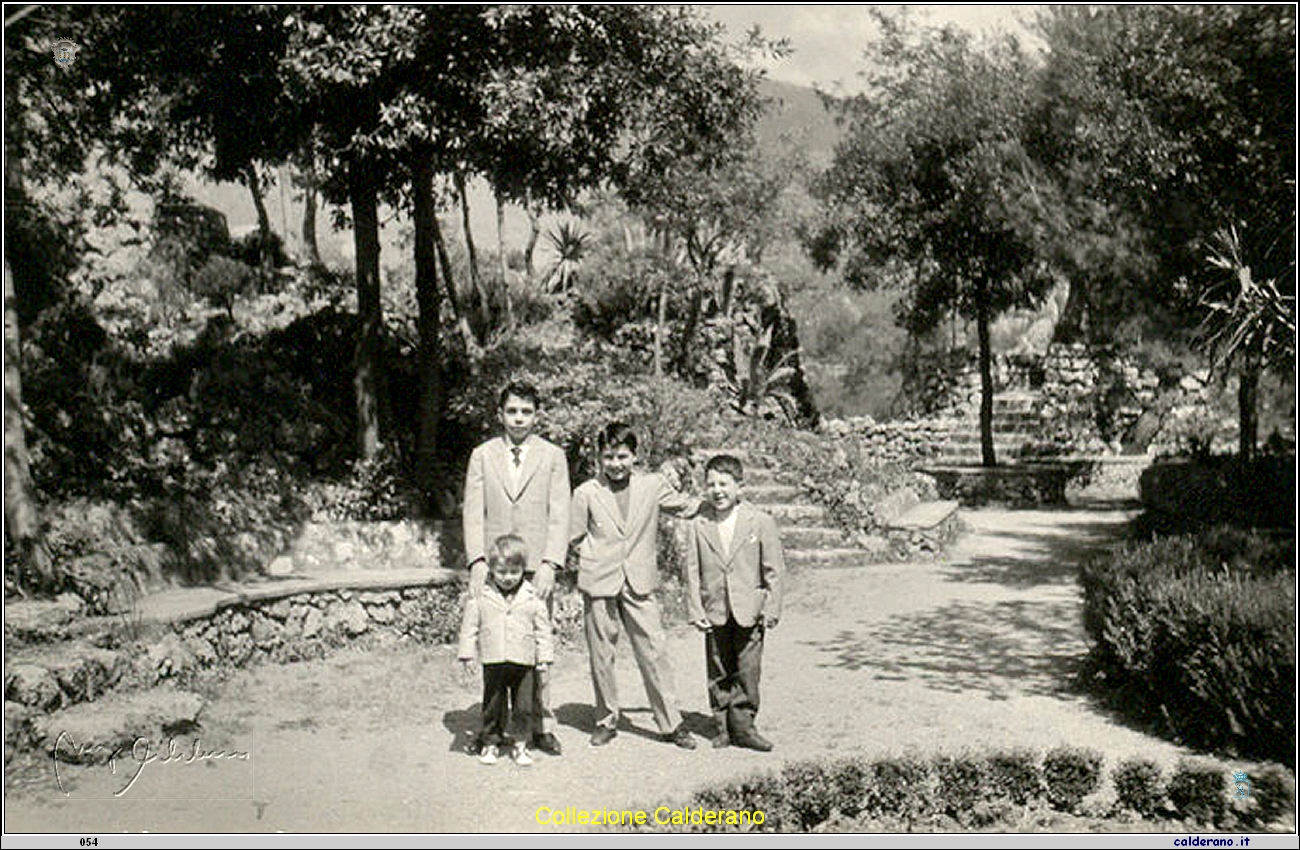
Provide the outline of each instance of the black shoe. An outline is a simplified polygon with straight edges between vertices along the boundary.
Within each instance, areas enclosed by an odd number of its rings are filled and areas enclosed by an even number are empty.
[[[676,729],[666,737],[666,740],[683,749],[690,750],[696,749],[696,743],[684,723],[679,725]]]
[[[589,741],[590,746],[595,747],[601,747],[611,742],[617,735],[617,731],[615,728],[606,726],[598,726]]]
[[[532,742],[532,747],[536,750],[543,752],[551,756],[557,757],[562,754],[562,748],[560,743],[553,733],[545,732],[534,736]]]
[[[762,752],[770,752],[773,748],[773,744],[753,730],[732,736],[732,741],[735,745],[751,749]]]
[[[730,739],[727,733],[723,732],[715,736],[711,740],[711,744],[714,749],[719,749],[728,747],[731,744]]]
[[[483,752],[484,746],[484,742],[481,738],[475,737],[469,741],[465,748],[466,753],[472,756],[478,756]]]

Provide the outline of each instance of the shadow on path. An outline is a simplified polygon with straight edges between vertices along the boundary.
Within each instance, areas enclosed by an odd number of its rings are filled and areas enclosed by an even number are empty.
[[[958,582],[994,583],[1023,588],[1043,584],[1074,584],[1077,580],[1079,567],[1121,541],[1128,526],[1126,522],[1097,520],[1058,526],[1050,530],[1037,531],[1038,523],[1027,523],[1024,529],[978,530],[972,534],[980,539],[967,545],[978,543],[980,553],[964,558],[960,547],[954,554],[954,561],[944,572],[945,579]]]
[[[919,681],[934,689],[953,693],[977,692],[993,699],[1006,699],[1014,692],[1036,695],[1063,696],[1077,691],[1074,682],[1087,648],[1081,639],[1077,604],[1025,601],[983,603],[957,602],[919,612],[861,624],[859,628],[842,631],[829,641],[808,643],[830,657],[820,666],[870,673],[877,680]]]

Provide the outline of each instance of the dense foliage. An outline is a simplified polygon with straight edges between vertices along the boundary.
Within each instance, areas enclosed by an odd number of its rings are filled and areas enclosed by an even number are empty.
[[[1084,593],[1084,625],[1094,644],[1089,659],[1121,702],[1185,742],[1201,747],[1232,750],[1293,764],[1295,732],[1295,538],[1220,528],[1207,532],[1126,545],[1111,555],[1087,564],[1080,575]]]
[[[1110,782],[1119,792],[1118,800],[1109,804],[1097,793],[1104,779],[1102,754],[1091,749],[1059,748],[1045,754],[1021,751],[942,755],[929,758],[913,755],[792,762],[778,771],[757,774],[694,792],[678,810],[764,812],[763,823],[736,827],[723,824],[683,824],[666,828],[681,832],[899,832],[1040,831],[1077,832],[1192,829],[1279,828],[1278,817],[1294,811],[1294,777],[1288,770],[1270,764],[1250,775],[1259,779],[1251,799],[1232,799],[1226,792],[1229,768],[1218,763],[1182,761],[1167,772],[1152,762],[1123,762],[1110,769]],[[1129,805],[1138,800],[1145,811]]]

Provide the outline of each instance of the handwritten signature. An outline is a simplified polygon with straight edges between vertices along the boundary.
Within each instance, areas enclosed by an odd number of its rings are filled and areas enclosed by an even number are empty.
[[[52,753],[56,783],[65,796],[70,796],[63,783],[59,769],[61,751],[66,760],[79,762],[107,754],[111,772],[117,776],[117,761],[129,753],[131,765],[129,779],[122,788],[114,792],[114,796],[120,797],[130,790],[142,773],[145,766],[152,763],[165,764],[191,764],[201,761],[238,759],[246,761],[251,758],[247,751],[205,750],[197,738],[189,749],[180,747],[174,738],[168,738],[165,745],[160,742],[155,750],[155,742],[144,736],[136,737],[128,752],[124,745],[111,745],[95,742],[77,743],[68,731],[62,731],[57,738]]]

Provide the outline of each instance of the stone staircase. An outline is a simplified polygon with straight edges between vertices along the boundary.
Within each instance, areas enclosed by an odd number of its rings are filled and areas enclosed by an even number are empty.
[[[1036,442],[1041,438],[1042,419],[1035,409],[1040,400],[1038,392],[1020,390],[995,393],[992,425],[995,452],[999,463],[1018,459],[1025,444]],[[962,427],[952,431],[939,456],[931,462],[937,465],[973,465],[981,463],[982,459],[977,406],[964,420]]]
[[[738,457],[744,465],[743,498],[773,517],[779,527],[787,566],[794,568],[847,568],[893,560],[894,542],[884,537],[875,537],[866,545],[835,525],[823,507],[812,502],[798,486],[781,481],[770,460],[743,449],[698,449],[693,454],[700,470],[711,455],[725,453]],[[956,523],[956,502],[931,502],[918,505],[899,516],[890,526],[890,538],[900,535],[909,543],[913,536],[945,523]]]

